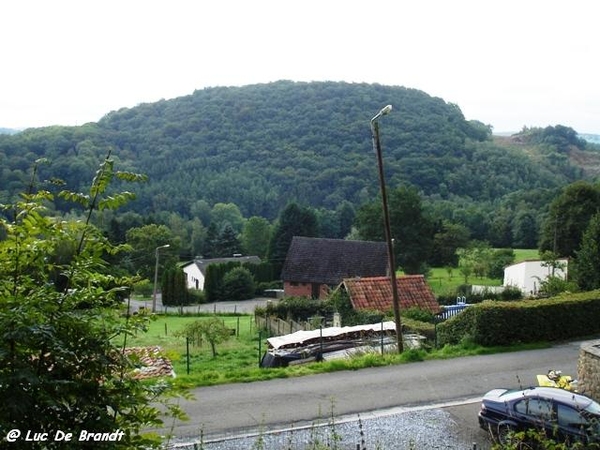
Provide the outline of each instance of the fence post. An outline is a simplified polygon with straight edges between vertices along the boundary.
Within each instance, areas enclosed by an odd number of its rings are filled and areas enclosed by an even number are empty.
[[[261,349],[262,345],[262,330],[259,330],[258,350],[258,365],[260,368],[261,357],[261,353],[262,353]]]
[[[188,376],[190,372],[190,363],[189,344],[189,337],[186,337],[186,358],[187,372]]]
[[[381,353],[382,357],[384,353],[384,332],[383,334],[384,328],[384,324],[383,319],[382,317],[381,324],[380,343],[381,349]]]

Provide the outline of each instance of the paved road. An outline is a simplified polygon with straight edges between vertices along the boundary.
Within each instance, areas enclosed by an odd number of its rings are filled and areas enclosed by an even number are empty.
[[[226,301],[189,306],[183,307],[184,312],[195,313],[201,312],[218,313],[232,313],[253,314],[257,306],[264,307],[270,302],[277,302],[279,299],[265,298],[262,297],[249,300],[239,301]],[[140,308],[152,309],[153,302],[151,298],[143,300],[130,299],[130,307],[132,311],[136,311]],[[157,296],[156,311],[161,312],[177,313],[180,308],[174,307],[166,307],[162,305],[160,292]]]
[[[476,432],[476,414],[481,396],[490,389],[497,387],[514,387],[535,385],[535,374],[546,372],[550,368],[557,368],[568,374],[576,375],[580,342],[559,344],[548,349],[420,362],[381,368],[374,368],[244,384],[236,384],[199,388],[193,391],[195,401],[182,401],[181,405],[190,417],[190,421],[172,424],[170,429],[177,438],[194,439],[202,433],[207,440],[254,432],[259,429],[265,432],[286,427],[308,425],[334,414],[337,421],[356,419],[359,412],[362,418],[368,415],[382,415],[396,413],[415,408],[436,408],[449,407],[457,422],[472,423]]]

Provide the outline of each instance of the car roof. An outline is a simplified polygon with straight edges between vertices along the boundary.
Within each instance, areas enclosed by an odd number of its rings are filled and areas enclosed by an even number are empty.
[[[573,404],[583,408],[587,407],[593,400],[586,396],[563,389],[551,387],[532,387],[521,390],[507,390],[499,395],[498,394],[498,399],[504,401],[510,401],[522,398],[540,397],[544,398],[553,399],[568,404]]]

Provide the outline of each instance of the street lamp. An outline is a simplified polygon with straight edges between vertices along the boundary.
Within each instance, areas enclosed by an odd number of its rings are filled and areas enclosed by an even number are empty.
[[[158,269],[159,265],[159,250],[163,248],[167,248],[171,246],[168,244],[166,244],[155,248],[155,263],[154,286],[153,292],[152,313],[156,312],[157,294]]]
[[[395,268],[395,261],[393,245],[391,234],[389,213],[384,174],[382,154],[379,133],[379,125],[378,120],[383,116],[388,114],[392,109],[392,105],[387,105],[378,112],[370,121],[372,135],[373,147],[376,154],[378,163],[379,177],[382,200],[382,206],[384,218],[384,227],[387,246],[388,263],[389,267],[395,323],[397,338],[398,353],[403,353],[403,342],[401,326],[400,310]]]

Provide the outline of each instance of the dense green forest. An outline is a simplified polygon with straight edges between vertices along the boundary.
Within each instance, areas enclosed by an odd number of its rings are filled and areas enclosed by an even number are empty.
[[[29,129],[13,135],[0,135],[0,203],[7,203],[31,184],[33,168],[36,164],[35,188],[55,191],[65,186],[73,191],[82,190],[110,148],[119,169],[148,175],[148,181],[135,187],[136,199],[119,219],[107,218],[123,237],[128,227],[154,223],[176,227],[177,221],[192,221],[208,235],[219,231],[210,229],[215,206],[224,205],[238,210],[243,220],[258,216],[272,223],[290,202],[314,208],[320,221],[320,235],[344,238],[350,226],[326,226],[327,221],[352,220],[353,211],[378,199],[379,189],[376,160],[372,148],[369,120],[385,105],[392,104],[395,109],[380,121],[387,184],[392,190],[405,185],[417,189],[427,212],[437,220],[463,225],[473,238],[487,241],[496,246],[537,246],[537,235],[520,236],[525,226],[537,233],[555,196],[567,185],[581,179],[594,180],[600,167],[600,146],[579,138],[575,130],[563,125],[526,129],[510,137],[493,136],[491,127],[475,120],[467,121],[458,106],[414,89],[373,84],[281,81],[262,85],[208,88],[183,97],[110,112],[98,122],[75,127],[53,127]],[[189,232],[181,256],[203,253],[200,243],[195,248]],[[67,205],[57,200],[52,208],[68,214]],[[241,233],[244,223],[232,224],[234,232]]]

